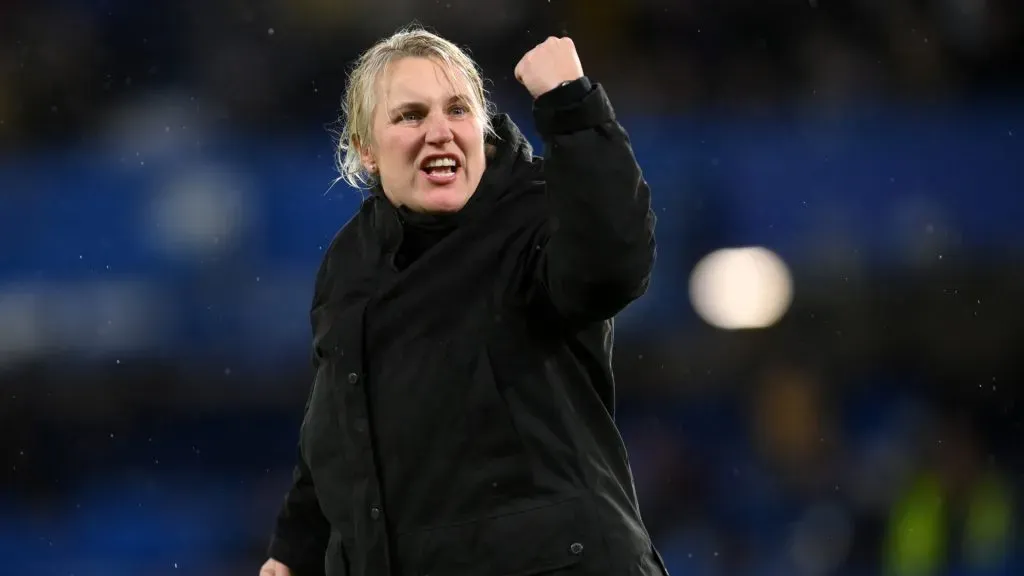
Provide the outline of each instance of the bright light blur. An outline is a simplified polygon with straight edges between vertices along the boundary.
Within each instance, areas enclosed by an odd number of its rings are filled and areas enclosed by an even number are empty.
[[[791,274],[782,259],[772,251],[762,247],[746,247],[716,250],[700,260],[690,276],[690,295],[693,306],[700,317],[712,326],[726,330],[757,329],[769,327],[779,321],[784,315],[792,302],[793,286]]]

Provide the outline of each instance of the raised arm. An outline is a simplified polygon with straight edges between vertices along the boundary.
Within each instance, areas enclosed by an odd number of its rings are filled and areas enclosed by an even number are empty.
[[[534,96],[534,120],[544,143],[544,177],[546,181],[550,223],[544,237],[535,275],[556,309],[566,317],[594,321],[610,318],[646,291],[655,259],[655,217],[651,210],[650,191],[635,158],[624,128],[618,123],[604,89],[584,76],[572,41],[567,38],[550,38],[526,55],[517,68],[517,76]]]

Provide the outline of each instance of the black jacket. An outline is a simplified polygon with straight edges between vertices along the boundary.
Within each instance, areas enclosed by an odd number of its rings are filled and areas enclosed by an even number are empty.
[[[418,215],[394,208],[380,193],[373,195],[335,237],[319,269],[312,312],[316,374],[301,428],[300,459],[268,552],[300,576],[315,574],[373,576],[526,576],[572,567],[572,574],[662,575],[662,564],[641,521],[626,452],[614,421],[615,390],[611,364],[613,316],[646,291],[655,256],[654,221],[648,188],[603,89],[584,78],[544,95],[535,104],[534,117],[547,151],[542,161],[507,116],[495,116],[488,165],[477,191],[459,213],[442,217]]]

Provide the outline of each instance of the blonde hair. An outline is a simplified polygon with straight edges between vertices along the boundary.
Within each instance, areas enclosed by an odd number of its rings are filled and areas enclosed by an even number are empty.
[[[335,156],[339,177],[355,188],[364,189],[373,185],[376,177],[363,164],[358,146],[371,143],[378,84],[392,63],[407,57],[421,57],[438,61],[455,76],[465,80],[470,89],[469,102],[473,114],[480,119],[486,134],[493,134],[490,118],[493,106],[487,99],[480,70],[469,55],[454,43],[417,25],[411,25],[378,42],[361,54],[350,73],[342,104],[341,126]]]

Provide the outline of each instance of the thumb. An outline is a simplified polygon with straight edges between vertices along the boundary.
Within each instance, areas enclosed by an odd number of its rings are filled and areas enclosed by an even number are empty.
[[[519,61],[516,66],[514,72],[515,77],[518,82],[525,85],[524,76],[525,71],[526,67],[527,56],[523,56]]]

